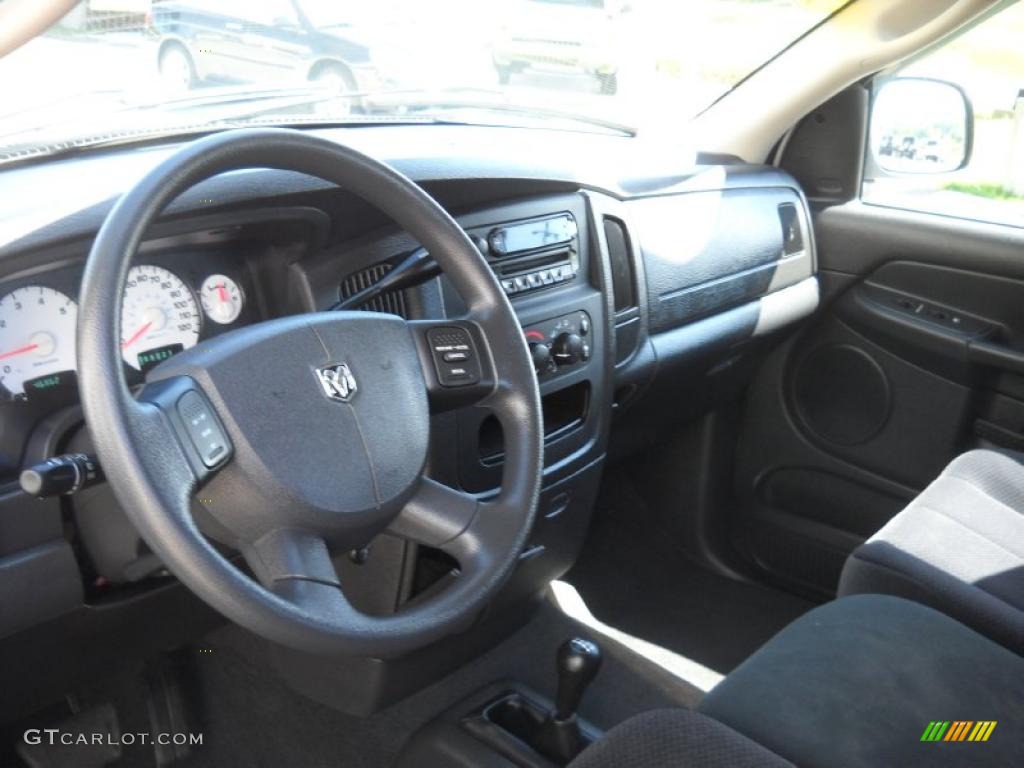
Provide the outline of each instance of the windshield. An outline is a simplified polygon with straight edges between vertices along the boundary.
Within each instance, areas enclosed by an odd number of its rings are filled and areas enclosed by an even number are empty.
[[[435,0],[88,0],[78,3],[58,24],[0,59],[0,160],[119,140],[249,124],[341,123],[410,120],[554,127],[569,130],[678,133],[680,126],[844,3],[840,0]],[[42,0],[0,0],[0,16],[5,7]]]

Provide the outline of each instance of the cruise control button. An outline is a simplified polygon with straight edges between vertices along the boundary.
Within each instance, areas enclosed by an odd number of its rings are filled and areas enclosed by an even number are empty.
[[[481,370],[478,358],[473,348],[472,338],[466,329],[452,326],[432,328],[427,333],[427,339],[430,346],[439,383],[443,386],[453,387],[464,386],[478,382],[481,377]]]
[[[227,439],[208,405],[200,394],[194,390],[186,393],[178,401],[177,406],[178,412],[184,424],[186,432],[204,465],[212,468],[224,457],[228,449]]]

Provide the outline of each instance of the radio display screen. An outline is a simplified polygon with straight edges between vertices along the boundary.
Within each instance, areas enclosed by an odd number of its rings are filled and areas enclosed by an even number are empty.
[[[499,255],[503,255],[531,250],[572,241],[577,236],[577,226],[573,217],[567,214],[558,217],[505,226],[491,232],[490,245]]]

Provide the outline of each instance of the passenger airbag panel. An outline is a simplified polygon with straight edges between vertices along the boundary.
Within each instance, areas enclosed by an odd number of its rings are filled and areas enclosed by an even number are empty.
[[[814,274],[812,249],[805,206],[795,187],[771,186],[700,191],[638,200],[629,205],[642,248],[647,281],[651,331],[657,333],[760,297],[800,281]]]

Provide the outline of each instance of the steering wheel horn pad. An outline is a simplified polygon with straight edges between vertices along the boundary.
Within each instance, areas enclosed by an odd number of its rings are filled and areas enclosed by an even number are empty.
[[[149,377],[153,384],[187,375],[212,404],[233,446],[233,460],[204,486],[202,510],[242,540],[255,540],[281,526],[317,530],[336,550],[362,547],[387,527],[416,490],[428,454],[429,412],[426,389],[414,338],[405,322],[397,317],[364,312],[336,312],[277,319],[216,337],[170,359]],[[320,371],[345,366],[341,386],[353,390],[342,399],[333,388],[329,395]]]
[[[290,129],[251,129],[223,132],[190,143],[150,171],[116,203],[99,231],[87,261],[79,298],[77,344],[79,384],[86,421],[112,489],[146,543],[187,587],[230,619],[275,642],[311,653],[390,657],[422,647],[469,626],[514,569],[533,523],[540,488],[543,450],[539,392],[521,327],[493,272],[456,222],[418,186],[391,168],[348,147]],[[120,349],[120,301],[129,268],[149,225],[183,191],[216,174],[250,168],[270,168],[316,175],[358,195],[385,212],[428,250],[469,309],[464,317],[415,321],[374,313],[317,313],[277,319],[214,337],[152,369],[137,400],[126,384]],[[457,579],[387,616],[370,616],[352,608],[332,563],[332,553],[364,544],[381,532],[445,551],[460,564]],[[427,477],[431,413],[458,407],[485,408],[498,418],[506,442],[502,484],[496,495],[485,500]],[[222,425],[231,449],[212,462],[185,438],[180,403],[186,394]],[[455,330],[471,343],[479,378],[458,386],[440,379],[432,340]],[[208,538],[228,543],[240,550],[256,579],[237,568]]]

